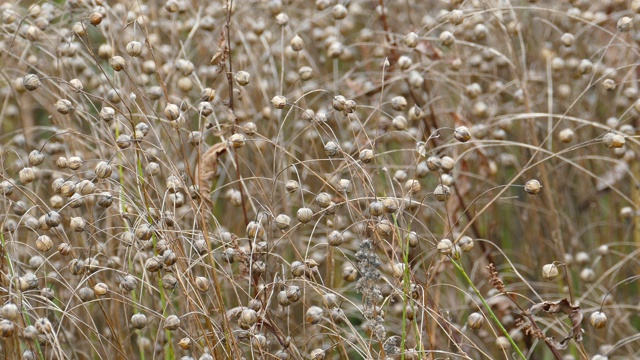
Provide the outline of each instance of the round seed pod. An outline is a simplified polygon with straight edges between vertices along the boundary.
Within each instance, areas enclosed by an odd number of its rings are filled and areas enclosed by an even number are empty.
[[[169,291],[171,291],[176,288],[177,283],[177,279],[171,274],[167,274],[163,276],[162,280],[162,284],[163,288]]]
[[[569,33],[564,33],[560,38],[560,42],[566,47],[570,47],[574,44],[575,38],[573,34]]]
[[[68,114],[73,108],[72,102],[66,99],[61,99],[56,102],[55,107],[56,111],[60,113],[61,114]]]
[[[81,217],[72,217],[70,220],[70,225],[72,230],[76,232],[81,232],[86,229],[86,224],[85,220]]]
[[[358,271],[352,266],[351,265],[347,265],[343,268],[342,273],[342,279],[348,282],[352,282],[355,281],[358,275]]]
[[[192,348],[193,344],[191,339],[187,337],[183,338],[178,342],[178,344],[183,350],[189,350]],[[192,357],[191,359],[193,359]]]
[[[45,158],[43,153],[38,150],[34,150],[32,151],[31,151],[28,158],[29,160],[29,165],[32,166],[37,166],[43,163]]]
[[[279,214],[275,219],[275,224],[277,228],[282,230],[287,229],[290,225],[291,219],[288,215],[284,214]]]
[[[15,328],[14,323],[9,320],[5,319],[0,321],[0,334],[3,338],[7,338],[12,336]]]
[[[325,358],[325,350],[318,348],[315,349],[311,351],[309,356],[310,358],[310,360],[324,360]]]
[[[53,329],[51,324],[49,320],[46,318],[39,318],[35,321],[34,325],[39,334],[47,334],[51,333]]]
[[[299,261],[295,261],[290,264],[291,274],[295,277],[300,277],[304,275],[307,269],[305,264]]]
[[[206,277],[198,276],[195,280],[195,286],[198,291],[203,292],[203,293],[208,291],[210,287],[210,283],[208,279]]]
[[[415,179],[409,179],[405,184],[405,189],[408,193],[413,194],[417,193],[421,190],[421,186],[419,181]]]
[[[437,200],[441,202],[443,202],[447,200],[450,195],[450,189],[448,186],[444,185],[437,185],[435,190],[434,191],[434,195]]]
[[[138,313],[131,316],[131,324],[133,328],[138,329],[142,329],[146,327],[148,322],[147,317],[143,314]]]
[[[297,191],[300,187],[299,183],[297,181],[293,180],[288,180],[285,184],[285,190],[289,193],[291,193]]]
[[[23,77],[22,84],[25,89],[29,91],[33,91],[40,87],[41,83],[39,77],[35,74],[28,74]]]
[[[555,279],[559,274],[559,270],[557,266],[554,264],[545,264],[542,269],[542,274],[543,278],[550,281]]]
[[[606,314],[600,311],[596,311],[591,314],[589,318],[589,322],[594,329],[601,329],[605,327],[606,327],[608,320]]]
[[[117,72],[121,71],[125,68],[126,64],[126,63],[125,59],[121,56],[114,56],[109,59],[109,64],[113,70]]]
[[[113,170],[108,162],[104,161],[100,161],[96,166],[94,170],[94,173],[95,171],[97,177],[101,179],[105,179],[111,176]]]
[[[244,146],[246,142],[246,138],[244,134],[238,133],[236,133],[232,135],[227,139],[233,148],[239,148]]]
[[[296,52],[298,52],[304,49],[304,41],[297,33],[290,41],[290,45],[292,50]]]
[[[75,182],[71,181],[65,181],[62,185],[60,189],[60,195],[67,197],[69,197],[73,195],[76,191],[76,186]]]
[[[86,196],[91,194],[95,192],[96,186],[92,181],[86,179],[81,181],[76,185],[76,189],[79,194],[74,194],[74,196],[77,195],[82,195]]]
[[[291,302],[287,297],[286,291],[283,290],[278,293],[277,298],[278,304],[283,307],[286,307],[290,305],[291,303]]]
[[[564,143],[568,143],[574,140],[574,133],[572,129],[568,128],[565,128],[559,132],[559,140]]]
[[[139,225],[138,225],[135,230],[135,234],[137,238],[144,241],[149,240],[152,236],[154,232],[153,228],[149,224],[143,223]]]
[[[538,180],[533,179],[528,181],[527,181],[524,187],[524,189],[528,194],[535,195],[539,193],[541,191],[542,187]]]
[[[137,57],[141,55],[143,48],[142,44],[140,42],[136,41],[132,41],[127,44],[125,49],[128,55],[133,57]]]
[[[451,255],[454,247],[453,243],[448,239],[443,239],[438,242],[437,247],[438,252],[439,252],[444,255]]]
[[[292,303],[294,303],[300,300],[301,292],[299,287],[294,285],[293,285],[286,287],[285,293],[287,297],[288,300]]]
[[[455,164],[455,160],[452,158],[448,156],[444,156],[441,160],[441,169],[447,173],[454,169]]]
[[[244,71],[238,71],[235,75],[235,79],[236,83],[240,86],[246,86],[250,81],[250,75],[248,72]]]
[[[434,171],[435,171],[439,170],[442,164],[442,163],[441,159],[435,156],[431,156],[426,160],[426,164],[429,170]]]
[[[617,23],[617,27],[618,31],[623,32],[628,32],[632,30],[633,26],[633,19],[629,17],[625,16],[621,18],[620,18]]]
[[[335,20],[340,20],[346,18],[348,14],[348,10],[345,6],[341,4],[338,4],[333,7],[331,12],[332,16]]]
[[[73,170],[77,170],[82,166],[83,162],[81,158],[77,156],[73,156],[69,158],[66,165],[68,169]]]
[[[325,192],[320,192],[316,197],[316,201],[321,208],[326,208],[330,206],[332,201],[331,195]]]
[[[311,221],[313,217],[313,212],[310,208],[302,207],[304,208],[300,208],[297,212],[297,218],[299,222],[303,223],[307,223]]]
[[[159,257],[150,257],[145,263],[145,270],[152,273],[156,272],[162,269],[163,265],[163,263]]]
[[[20,181],[24,184],[28,184],[34,181],[35,177],[35,173],[33,169],[30,167],[26,167],[22,169],[21,169],[19,173],[19,177]]]
[[[469,141],[471,138],[471,134],[469,129],[465,126],[460,126],[455,129],[454,133],[454,137],[457,141],[464,142],[462,143]]]
[[[258,319],[258,315],[256,311],[252,309],[247,309],[243,310],[238,319],[238,325],[243,329],[247,330],[251,328],[257,321]]]
[[[47,235],[41,235],[37,238],[36,243],[36,247],[39,251],[43,252],[47,252],[48,251],[52,248],[53,244],[53,242],[51,238]]]
[[[102,296],[106,294],[109,290],[109,288],[107,284],[103,283],[97,283],[93,288],[93,290],[96,296]]]
[[[591,283],[595,281],[596,277],[596,274],[594,270],[590,268],[584,268],[580,273],[580,279],[587,283]]]
[[[338,299],[336,295],[332,293],[328,293],[323,295],[323,299],[322,301],[324,306],[328,309],[336,308],[339,307]]]
[[[372,150],[370,149],[363,149],[359,154],[359,158],[363,163],[367,164],[371,162],[374,158],[374,154]]]
[[[342,233],[340,231],[334,230],[327,237],[329,245],[338,247],[344,243],[344,237]]]
[[[108,192],[103,192],[99,194],[98,199],[98,205],[104,208],[107,208],[111,206],[114,200],[114,197]]]
[[[384,213],[384,206],[382,202],[378,201],[375,201],[369,204],[369,213],[373,216],[382,216]]]
[[[625,145],[625,141],[626,142],[624,137],[618,134],[610,133],[608,133],[604,136],[603,140],[606,147],[611,148],[621,148]]]
[[[410,32],[404,36],[404,45],[410,48],[415,48],[417,45],[419,40],[419,36],[414,32]]]
[[[249,238],[262,238],[264,235],[264,229],[261,224],[255,221],[251,221],[247,226],[246,231],[248,239]]]
[[[115,109],[111,107],[103,107],[100,112],[99,114],[101,119],[105,122],[109,123],[114,120],[116,115],[115,113]]]
[[[271,99],[271,101],[272,105],[277,109],[282,109],[286,106],[287,102],[287,101],[286,97],[279,95],[275,96]]]
[[[313,68],[312,68],[308,66],[303,66],[298,70],[298,74],[301,80],[306,81],[307,81],[313,78],[314,74]]]
[[[324,148],[325,154],[329,157],[333,157],[339,154],[340,150],[340,148],[335,142],[331,141],[330,141],[325,144]]]
[[[18,278],[18,283],[20,291],[25,292],[30,290],[34,290],[38,288],[38,280],[35,274],[31,273],[28,273]]]
[[[137,284],[137,279],[132,275],[126,275],[122,280],[120,283],[120,288],[127,293],[134,290],[136,288]]]
[[[310,306],[305,315],[305,320],[310,323],[313,324],[317,324],[322,320],[323,312],[322,308],[321,308],[317,306]]]
[[[170,103],[166,105],[164,110],[164,114],[167,119],[171,121],[177,120],[180,115],[180,108],[175,104]]]
[[[20,314],[20,312],[16,304],[10,303],[6,303],[2,308],[2,317],[8,320],[13,321],[17,319]]]
[[[469,316],[467,320],[467,326],[470,328],[475,330],[480,329],[483,325],[485,320],[483,315],[479,312],[474,312],[469,315]]]
[[[407,101],[405,97],[401,96],[396,96],[391,99],[391,106],[394,110],[401,111],[405,109],[407,105]]]
[[[471,237],[467,236],[463,236],[458,240],[457,245],[459,245],[462,251],[467,252],[471,251],[474,247],[474,241]]]
[[[61,224],[62,218],[58,212],[54,211],[51,211],[45,215],[45,221],[46,225],[50,228],[56,227]]]
[[[120,134],[116,140],[116,145],[121,149],[125,149],[129,147],[130,147],[132,140],[130,135],[126,134]]]
[[[83,287],[78,290],[78,297],[82,300],[80,301],[86,302],[91,301],[95,299],[95,295],[94,290],[88,287]]]
[[[439,35],[439,39],[442,46],[448,47],[452,45],[455,41],[455,36],[449,31],[444,31]]]
[[[392,266],[392,270],[393,276],[397,279],[401,279],[404,277],[405,271],[407,268],[405,263],[396,263]]]
[[[60,254],[64,256],[70,255],[72,248],[69,244],[65,243],[62,243],[58,245],[57,249]]]

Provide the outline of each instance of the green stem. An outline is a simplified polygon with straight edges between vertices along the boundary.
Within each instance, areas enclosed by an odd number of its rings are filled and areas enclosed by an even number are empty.
[[[480,292],[475,286],[472,281],[468,276],[462,265],[451,259],[451,261],[454,265],[460,272],[468,283],[472,288],[483,304],[486,310],[497,325],[500,328],[504,335],[508,339],[515,350],[520,356],[524,360],[528,358],[523,354],[507,331],[501,323],[488,304]]]

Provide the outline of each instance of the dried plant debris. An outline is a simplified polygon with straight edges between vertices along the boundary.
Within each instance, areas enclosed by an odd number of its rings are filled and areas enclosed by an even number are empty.
[[[552,314],[562,313],[567,315],[570,320],[572,327],[572,332],[565,338],[559,341],[552,340],[552,343],[559,349],[565,349],[568,341],[573,338],[578,342],[582,342],[584,330],[581,327],[581,322],[583,318],[583,315],[579,306],[571,305],[568,299],[565,298],[554,302],[550,301],[546,301],[533,305],[530,309],[531,314],[535,314],[541,311]]]

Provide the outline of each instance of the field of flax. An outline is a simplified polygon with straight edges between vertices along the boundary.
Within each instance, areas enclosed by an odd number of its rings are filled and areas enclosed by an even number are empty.
[[[640,121],[640,0],[210,0],[10,0],[0,6],[0,359],[316,359],[563,359],[634,359],[640,357],[640,142],[636,134]]]

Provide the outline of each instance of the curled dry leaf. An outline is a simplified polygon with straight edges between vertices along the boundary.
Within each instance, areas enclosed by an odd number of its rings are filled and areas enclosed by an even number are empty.
[[[219,156],[225,153],[228,145],[227,142],[220,142],[210,147],[208,150],[201,154],[200,160],[196,168],[196,181],[201,197],[210,203],[209,196],[209,191],[212,185],[212,180],[216,174]]]
[[[582,337],[583,331],[581,327],[581,322],[583,318],[580,307],[569,304],[571,303],[565,298],[556,302],[546,301],[534,305],[529,309],[533,315],[541,310],[550,314],[563,313],[569,316],[572,326],[572,332],[567,337],[559,342],[553,339],[552,339],[551,343],[559,349],[562,349],[562,346],[566,347],[567,342],[572,338],[579,342],[582,341]]]

